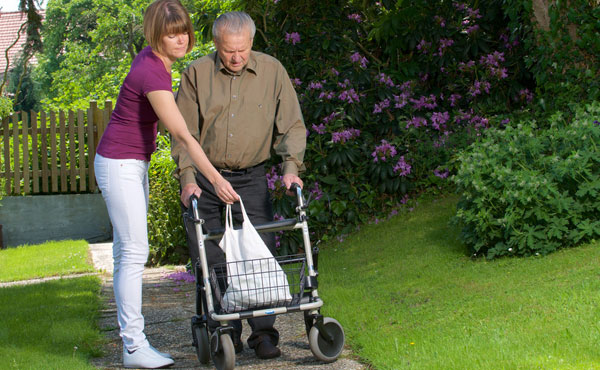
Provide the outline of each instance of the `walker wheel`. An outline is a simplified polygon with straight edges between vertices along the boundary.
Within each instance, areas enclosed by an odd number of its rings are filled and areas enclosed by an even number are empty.
[[[215,366],[217,370],[233,370],[235,365],[235,352],[232,340],[230,334],[223,334],[219,335],[216,331],[212,334],[210,346],[211,350],[211,355]]]
[[[335,361],[342,352],[345,340],[345,335],[342,327],[338,321],[332,318],[324,317],[322,326],[317,324],[313,325],[311,329],[308,337],[310,349],[316,358],[324,362],[329,363]],[[322,331],[318,328],[321,327]]]
[[[194,341],[194,345],[196,346],[196,352],[198,359],[201,364],[208,364],[210,360],[210,349],[208,337],[208,333],[207,329],[205,325],[192,325],[192,333]]]

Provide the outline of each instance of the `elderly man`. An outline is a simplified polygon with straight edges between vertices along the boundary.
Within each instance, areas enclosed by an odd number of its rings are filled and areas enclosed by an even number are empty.
[[[283,183],[289,189],[292,183],[303,184],[298,175],[303,168],[303,160],[306,143],[306,130],[295,90],[285,69],[278,60],[268,55],[251,50],[256,27],[252,19],[244,12],[230,12],[220,16],[213,24],[213,38],[217,51],[195,61],[187,68],[182,76],[177,98],[177,104],[193,136],[197,138],[209,159],[242,199],[252,224],[260,224],[274,220],[268,191],[264,165],[271,155],[271,150],[282,158]],[[185,208],[189,206],[189,197],[194,194],[200,197],[198,208],[208,230],[222,227],[222,211],[224,206],[213,186],[193,165],[180,143],[173,141],[172,154],[177,166],[176,176],[181,183],[181,200]],[[277,347],[280,333],[274,328],[275,316],[248,319],[252,332],[247,342],[259,358],[272,358],[280,356],[281,352]],[[224,254],[215,241],[207,241],[206,248],[209,266],[224,261]],[[198,260],[197,239],[193,225],[186,225],[190,255],[194,263]],[[239,321],[233,323],[235,334],[233,340],[236,352],[244,350],[241,340],[242,325]],[[275,250],[274,234],[260,234],[273,253]],[[241,219],[239,203],[235,203],[233,209],[235,218]]]

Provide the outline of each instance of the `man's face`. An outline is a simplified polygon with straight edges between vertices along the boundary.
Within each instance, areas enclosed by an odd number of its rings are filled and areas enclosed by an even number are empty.
[[[228,33],[221,36],[220,40],[215,40],[215,45],[217,49],[217,53],[225,67],[231,72],[239,72],[245,67],[248,62],[253,42],[249,31],[244,31],[236,34]]]

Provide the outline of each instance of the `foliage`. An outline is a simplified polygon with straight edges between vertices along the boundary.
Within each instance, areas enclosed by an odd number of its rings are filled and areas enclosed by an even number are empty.
[[[150,187],[149,192],[148,221],[148,235],[150,250],[150,262],[154,264],[165,263],[183,263],[187,261],[187,245],[179,199],[179,184],[172,176],[175,166],[170,154],[169,138],[160,134],[157,139],[157,150],[153,155],[150,165],[149,172]]]
[[[298,1],[246,0],[239,5],[252,16],[257,26],[254,48],[277,57],[288,70],[300,99],[307,129],[306,172],[302,175],[307,193],[313,197],[308,210],[316,239],[323,240],[350,232],[360,225],[404,203],[409,196],[425,189],[444,185],[453,169],[450,159],[490,126],[498,125],[501,119],[493,116],[528,104],[530,95],[523,85],[527,78],[518,59],[522,52],[502,25],[503,15],[496,2],[478,2],[478,7],[456,2],[337,2]],[[279,217],[289,217],[292,208],[280,185],[279,158],[274,158],[268,177]],[[295,240],[280,240],[282,249],[294,251]]]
[[[41,88],[39,82],[39,76],[35,76],[36,72],[31,67],[26,59],[21,56],[14,67],[10,70],[8,79],[7,92],[14,94],[14,104],[11,111],[24,111],[39,110],[40,106]]]
[[[560,114],[553,116],[547,130],[537,130],[535,123],[527,122],[497,130],[490,130],[481,141],[459,156],[460,168],[453,179],[462,195],[455,220],[463,227],[461,238],[474,255],[484,255],[490,258],[509,255],[525,256],[550,253],[559,248],[579,244],[600,237],[600,126],[598,119],[600,115],[600,103],[595,103],[580,109],[573,123],[565,121]]]
[[[109,100],[116,101],[121,84],[129,70],[132,60],[146,45],[142,30],[143,10],[150,2],[146,0],[125,1],[121,0],[49,0],[46,13],[46,27],[44,31],[45,49],[40,61],[43,88],[47,93],[43,104],[55,109],[65,109],[86,108],[90,100],[102,101]],[[199,40],[206,42],[207,38],[201,35],[209,29],[202,25],[209,15],[228,8],[229,1],[212,2],[204,0],[181,1],[189,10],[193,22],[198,30]],[[173,82],[175,88],[179,80],[179,74],[189,62],[210,52],[211,44],[199,42],[193,51],[173,65]]]
[[[143,17],[142,10],[148,4],[145,0],[125,1],[114,0],[106,1],[84,0],[50,0],[47,5],[44,35],[45,48],[40,60],[40,68],[45,76],[42,85],[47,94],[44,104],[55,109],[63,109],[86,108],[90,100],[115,100],[121,83],[129,69],[129,65],[137,53],[143,48],[144,40],[141,26]]]
[[[531,21],[535,18],[531,1],[517,0],[504,1],[503,8],[509,18],[508,29],[522,29],[524,49],[528,51],[523,58],[526,68],[532,75],[535,80],[536,95],[540,97],[536,106],[539,111],[551,113],[557,110],[562,110],[574,102],[597,100],[600,96],[600,44],[598,35],[600,31],[600,6],[594,1],[549,2],[547,27]]]
[[[6,96],[0,96],[0,119],[2,119],[9,116],[12,111],[13,113],[13,104],[12,99]]]

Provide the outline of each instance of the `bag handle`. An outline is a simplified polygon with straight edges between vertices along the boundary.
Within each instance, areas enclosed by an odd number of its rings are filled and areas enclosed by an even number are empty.
[[[232,205],[227,203],[226,208],[226,212],[225,229],[233,229],[232,210]],[[241,198],[240,196],[239,201],[240,205],[244,223],[250,224],[250,221],[245,210],[244,204],[243,203]]]

